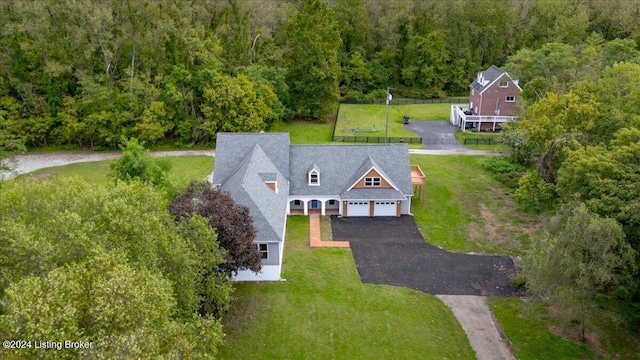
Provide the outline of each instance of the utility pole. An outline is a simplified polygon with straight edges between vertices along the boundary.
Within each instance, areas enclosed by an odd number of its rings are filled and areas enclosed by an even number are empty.
[[[390,92],[390,88],[388,86],[386,96],[386,117],[385,136],[385,143],[389,143],[388,132],[389,112],[389,105],[392,98],[392,96]]]

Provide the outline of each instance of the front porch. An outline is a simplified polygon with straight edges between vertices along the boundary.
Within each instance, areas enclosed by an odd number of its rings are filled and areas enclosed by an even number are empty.
[[[340,202],[338,198],[328,197],[320,197],[313,199],[294,199],[289,201],[287,212],[288,215],[307,215],[316,213],[321,216],[328,215],[340,215]]]
[[[305,214],[303,209],[291,209],[289,215],[311,215],[315,214],[318,215],[322,215],[320,209],[309,209],[306,214]],[[340,215],[339,209],[326,209],[325,211],[325,215]]]

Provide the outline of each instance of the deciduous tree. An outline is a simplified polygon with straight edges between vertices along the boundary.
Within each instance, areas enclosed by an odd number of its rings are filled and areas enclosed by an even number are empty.
[[[629,270],[633,269],[637,252],[624,240],[624,234],[619,223],[610,218],[604,218],[589,212],[584,204],[569,203],[552,221],[549,227],[533,239],[531,247],[524,256],[523,267],[528,289],[536,299],[552,304],[570,319],[578,320],[580,325],[579,332],[580,340],[585,341],[585,326],[592,308],[595,306],[593,296],[604,289],[605,285],[614,285],[630,276]]]
[[[226,262],[223,266],[224,270],[230,275],[239,271],[248,269],[255,272],[261,271],[261,257],[253,241],[255,237],[255,229],[247,207],[236,204],[229,194],[224,192],[213,189],[209,183],[192,182],[183,193],[176,197],[169,206],[170,213],[179,219],[191,216],[195,214],[205,217],[209,220],[209,225],[217,230],[218,240],[221,247],[227,250]]]
[[[212,344],[202,344],[198,338],[203,335],[186,330],[192,325],[173,320],[171,316],[177,305],[172,293],[172,284],[156,273],[129,265],[124,254],[115,252],[99,254],[89,260],[56,268],[43,277],[27,277],[8,287],[6,300],[7,306],[0,327],[5,337],[32,341],[62,341],[66,340],[92,342],[92,349],[64,349],[64,358],[91,356],[95,358],[166,356],[175,357],[188,357],[195,349],[204,348],[209,351],[198,353],[202,357],[215,355],[215,350],[222,340],[222,325],[217,321],[199,319],[194,322],[206,327],[206,340]],[[31,344],[30,348],[21,350],[1,349],[6,357],[41,357],[43,349],[36,348],[37,344]]]
[[[305,0],[302,10],[293,16],[286,25],[286,44],[285,63],[288,70],[286,79],[290,90],[290,107],[300,116],[313,119],[321,119],[329,113],[339,97],[339,80],[340,68],[338,54],[341,44],[340,34],[332,12],[328,10],[324,2],[317,0]]]
[[[126,255],[127,263],[136,268],[146,268],[171,282],[173,299],[178,303],[171,315],[183,319],[190,319],[199,313],[219,316],[227,309],[231,289],[219,266],[223,261],[224,252],[218,245],[215,234],[203,218],[195,217],[185,222],[176,222],[168,212],[164,195],[149,185],[139,181],[121,182],[114,186],[91,185],[76,179],[57,178],[43,181],[17,180],[4,183],[0,197],[0,298],[4,293],[4,289],[28,276],[42,277],[59,267],[84,261],[104,251],[118,251]]]
[[[204,85],[202,104],[200,106],[204,118],[201,127],[211,140],[219,132],[257,132],[266,128],[265,120],[274,117],[273,111],[264,100],[272,96],[273,92],[267,93],[266,88],[259,97],[254,89],[254,85],[244,74],[233,77],[222,75],[216,75]]]
[[[165,187],[169,185],[169,177],[171,169],[171,164],[165,159],[152,159],[142,144],[135,139],[128,139],[122,147],[121,145],[122,156],[110,165],[111,171],[108,175],[116,181],[129,181],[136,180],[151,184],[158,187]]]

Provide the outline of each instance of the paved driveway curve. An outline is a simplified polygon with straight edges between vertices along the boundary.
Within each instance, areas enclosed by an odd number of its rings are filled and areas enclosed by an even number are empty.
[[[348,240],[351,246],[356,265],[362,281],[368,283],[404,286],[434,295],[516,296],[522,295],[522,289],[513,285],[511,277],[515,274],[515,265],[510,257],[451,253],[426,243],[411,216],[403,216],[399,218],[342,218],[332,217],[333,239]]]

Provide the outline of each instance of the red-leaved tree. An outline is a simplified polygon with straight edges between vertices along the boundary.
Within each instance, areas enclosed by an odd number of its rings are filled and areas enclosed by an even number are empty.
[[[220,265],[221,269],[229,275],[236,274],[241,270],[250,270],[258,273],[261,269],[261,255],[253,242],[256,236],[252,218],[247,207],[236,204],[228,193],[213,189],[209,183],[193,181],[184,192],[175,198],[169,206],[169,212],[177,218],[188,217],[195,214],[205,217],[209,220],[209,225],[217,230],[218,242],[227,252],[225,259],[226,263]]]

